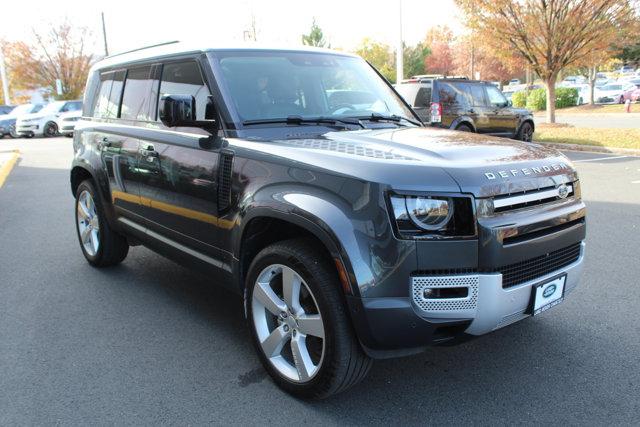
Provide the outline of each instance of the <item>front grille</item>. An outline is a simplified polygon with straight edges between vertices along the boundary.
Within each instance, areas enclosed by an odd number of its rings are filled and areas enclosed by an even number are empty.
[[[567,266],[577,261],[580,256],[581,248],[581,243],[577,243],[568,247],[551,252],[547,254],[509,265],[498,268],[497,271],[503,275],[502,282],[503,289],[515,286],[540,277]]]
[[[562,200],[558,195],[557,186],[552,186],[540,189],[515,193],[512,193],[506,196],[502,196],[494,198],[494,213],[501,213],[519,209],[531,207]],[[567,183],[569,190],[568,194],[564,197],[570,197],[574,196],[574,183]]]

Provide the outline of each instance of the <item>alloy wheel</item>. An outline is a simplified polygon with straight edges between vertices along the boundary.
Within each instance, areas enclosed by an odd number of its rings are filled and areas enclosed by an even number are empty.
[[[532,141],[533,131],[531,126],[529,125],[525,125],[522,131],[522,140],[525,142],[530,142]]]
[[[44,131],[45,135],[48,137],[53,137],[57,135],[57,125],[54,123],[48,123],[45,128]]]
[[[316,300],[309,287],[298,273],[290,267],[278,263],[264,268],[256,280],[252,294],[252,320],[261,350],[269,362],[279,374],[291,381],[303,383],[311,380],[319,371],[324,358],[325,348],[325,333],[324,324]]]
[[[81,242],[85,251],[91,256],[96,256],[99,249],[100,229],[99,220],[94,200],[89,192],[85,190],[79,195],[77,203],[76,215]]]

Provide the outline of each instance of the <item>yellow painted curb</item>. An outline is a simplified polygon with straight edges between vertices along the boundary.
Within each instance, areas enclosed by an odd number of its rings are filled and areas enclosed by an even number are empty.
[[[1,167],[0,168],[0,188],[2,187],[6,179],[11,171],[15,165],[19,157],[20,152],[16,150],[15,152],[14,150],[12,157]]]

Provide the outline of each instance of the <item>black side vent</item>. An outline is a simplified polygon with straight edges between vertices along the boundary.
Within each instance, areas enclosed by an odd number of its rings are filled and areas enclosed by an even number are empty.
[[[218,171],[218,199],[217,201],[219,214],[225,211],[230,207],[231,201],[231,192],[232,172],[233,154],[228,152],[221,152]]]

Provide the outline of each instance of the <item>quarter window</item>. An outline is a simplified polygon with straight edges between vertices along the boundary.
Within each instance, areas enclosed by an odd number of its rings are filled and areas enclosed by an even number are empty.
[[[153,105],[153,95],[154,87],[157,95],[157,87],[158,81],[153,79],[151,75],[151,66],[133,68],[128,71],[124,89],[120,118],[130,120],[149,121],[155,118],[151,116],[151,105]]]
[[[205,120],[208,97],[210,93],[204,82],[197,63],[193,61],[187,62],[165,64],[163,67],[160,91],[161,96],[168,95],[190,95],[194,97],[196,102],[196,120]]]
[[[116,72],[108,72],[101,75],[101,80],[99,89],[97,95],[93,112],[93,117],[104,118],[116,118],[118,114],[118,110],[120,102],[125,71],[118,71]]]
[[[438,84],[438,90],[439,100],[441,104],[460,107],[469,105],[468,99],[466,94],[463,89],[462,85],[456,85],[448,83],[442,82]]]

